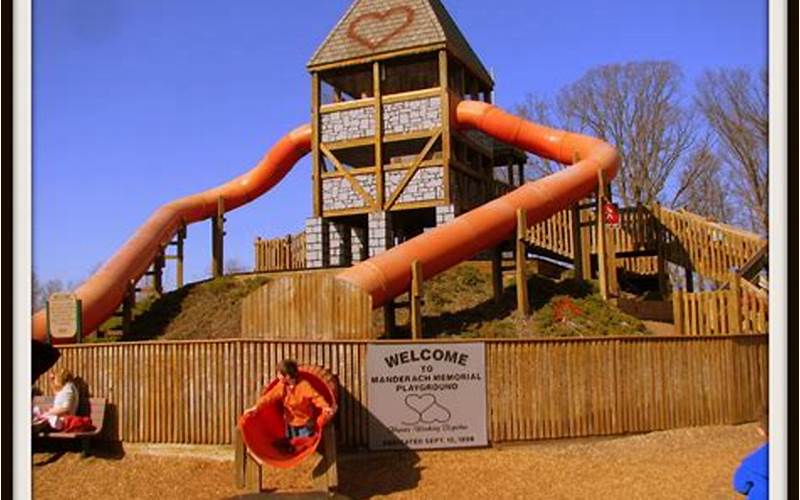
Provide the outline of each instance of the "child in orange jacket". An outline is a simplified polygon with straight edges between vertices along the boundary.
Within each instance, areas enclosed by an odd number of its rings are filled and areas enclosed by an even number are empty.
[[[290,439],[298,437],[309,437],[314,434],[315,424],[315,409],[319,409],[325,422],[331,418],[334,412],[330,405],[320,393],[314,389],[308,381],[298,379],[298,366],[294,360],[287,359],[282,361],[278,367],[278,382],[265,394],[260,399],[257,406],[264,404],[271,404],[279,400],[283,402],[284,419],[286,423],[286,437]]]

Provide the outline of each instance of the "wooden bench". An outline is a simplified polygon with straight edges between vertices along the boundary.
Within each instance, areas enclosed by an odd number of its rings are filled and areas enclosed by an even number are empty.
[[[35,438],[56,439],[81,439],[82,451],[83,456],[87,456],[92,439],[97,436],[102,432],[105,415],[106,405],[106,398],[88,398],[88,411],[86,411],[86,405],[83,399],[79,404],[77,413],[84,416],[88,414],[95,429],[91,431],[77,432],[39,432],[34,435]],[[35,396],[33,399],[33,405],[39,407],[41,411],[46,411],[52,407],[54,398],[53,396]]]

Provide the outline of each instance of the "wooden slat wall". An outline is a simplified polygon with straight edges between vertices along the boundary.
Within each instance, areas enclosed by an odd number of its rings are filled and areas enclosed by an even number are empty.
[[[663,236],[665,255],[670,262],[681,265],[691,264],[695,271],[702,276],[722,282],[726,282],[734,270],[740,268],[754,255],[759,251],[766,241],[757,235],[722,224],[716,223],[686,211],[673,211],[660,206],[653,211],[664,229]]]
[[[306,240],[305,231],[285,238],[267,240],[257,239],[254,244],[255,256],[255,267],[254,271],[259,272],[282,271],[302,269],[306,268]]]
[[[659,337],[486,341],[486,365],[490,439],[494,442],[616,434],[699,425],[730,424],[754,420],[767,393],[767,338],[764,334],[714,337]],[[341,445],[352,449],[366,446],[369,414],[367,409],[365,361],[368,341],[294,341],[240,339],[216,341],[93,344],[63,346],[58,366],[66,366],[85,381],[91,396],[107,398],[111,406],[106,424],[110,438],[131,442],[206,444],[229,444],[238,415],[255,402],[263,386],[274,374],[277,363],[286,357],[325,366],[337,376],[341,385],[337,435]],[[38,388],[52,393],[45,376]]]
[[[371,296],[348,282],[336,279],[331,273],[315,273],[286,276],[267,283],[243,299],[241,331],[244,338],[280,338],[314,340],[329,339],[374,339],[375,331],[372,325],[372,315]]]
[[[685,293],[685,292],[673,294],[673,305],[677,318],[682,321],[682,325],[676,325],[683,335],[727,335],[741,332],[751,334],[768,334],[768,297],[766,293],[753,287],[741,286],[738,304],[734,299],[734,290],[722,290],[706,292]],[[742,324],[736,326],[733,311],[738,306],[738,317]]]

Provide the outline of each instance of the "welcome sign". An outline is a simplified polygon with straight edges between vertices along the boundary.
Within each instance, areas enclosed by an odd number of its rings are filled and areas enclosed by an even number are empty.
[[[412,344],[368,344],[367,352],[368,407],[372,416],[369,427],[369,443],[372,450],[441,448],[487,446],[486,413],[485,353],[484,343],[462,343],[454,344],[416,343]]]

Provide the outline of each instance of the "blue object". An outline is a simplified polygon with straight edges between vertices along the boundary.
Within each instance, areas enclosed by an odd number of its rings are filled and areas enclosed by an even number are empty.
[[[287,438],[304,437],[309,437],[313,434],[313,430],[306,426],[302,427],[296,427],[288,426],[287,433]]]
[[[734,475],[733,484],[735,490],[740,493],[747,495],[748,500],[764,499],[768,499],[768,475],[769,451],[767,443],[746,457],[741,463]]]

